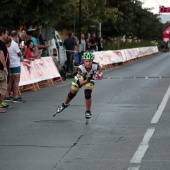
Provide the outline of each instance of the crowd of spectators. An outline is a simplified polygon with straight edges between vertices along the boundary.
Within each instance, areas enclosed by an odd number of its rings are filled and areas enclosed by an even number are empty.
[[[7,29],[3,27],[0,27],[0,70],[2,70],[5,74],[5,79],[1,81],[0,82],[0,113],[5,113],[7,108],[10,107],[7,103],[7,101],[11,101],[15,103],[18,102],[24,102],[19,94],[19,85],[21,70],[21,62],[25,59],[29,60],[31,61],[36,59],[40,59],[43,54],[43,50],[48,48],[50,46],[47,44],[43,44],[42,42],[43,40],[41,34],[41,29],[36,29],[36,30],[32,32],[26,31],[28,30],[23,29],[20,31],[16,30],[12,30],[8,33]]]
[[[41,57],[46,56],[45,52],[49,46],[49,44],[44,44],[43,38],[41,34],[41,29],[38,29],[31,31],[24,29],[20,31],[16,30],[12,30],[9,32],[5,27],[0,27],[0,69],[6,74],[6,79],[0,82],[0,113],[5,113],[7,108],[10,107],[7,101],[11,101],[15,103],[18,102],[24,102],[19,94],[19,85],[21,70],[21,62],[25,59],[32,61],[36,59],[40,59]],[[73,62],[77,54],[78,59],[75,64],[79,64],[82,60],[82,56],[85,51],[91,51],[91,52],[103,50],[103,37],[96,38],[96,33],[86,37],[82,32],[81,36],[81,40],[80,44],[77,37],[71,32],[68,37],[63,42],[66,52],[67,58],[66,63],[66,67],[65,72],[73,72]]]
[[[67,73],[72,73],[73,71],[73,65],[79,65],[82,61],[82,56],[84,52],[89,51],[91,52],[100,51],[104,50],[103,45],[103,39],[102,37],[98,37],[98,39],[95,33],[94,33],[90,36],[85,37],[85,34],[82,33],[81,36],[81,42],[79,42],[78,38],[75,36],[73,32],[71,32],[68,34],[68,38],[65,39],[63,44],[66,51],[67,60],[65,66],[66,67],[65,70]]]
[[[170,42],[168,41],[162,41],[160,44],[160,50],[163,52],[169,52],[170,50]]]

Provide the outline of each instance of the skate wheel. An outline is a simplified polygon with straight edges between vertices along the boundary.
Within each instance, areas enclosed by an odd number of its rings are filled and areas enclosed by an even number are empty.
[[[53,115],[54,118],[58,112],[55,112]]]
[[[88,125],[89,123],[89,119],[86,119],[86,120],[85,124]]]

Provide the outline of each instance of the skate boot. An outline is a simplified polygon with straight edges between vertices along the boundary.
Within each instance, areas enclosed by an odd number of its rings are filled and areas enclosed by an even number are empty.
[[[86,121],[85,124],[88,125],[89,123],[89,119],[90,119],[92,114],[91,113],[90,111],[86,111],[85,114]]]
[[[91,113],[90,111],[86,111],[85,113],[85,117],[86,119],[90,119],[92,114]]]
[[[54,113],[53,117],[57,114],[61,112],[67,107],[69,106],[63,103],[62,104],[62,105],[57,108],[55,113]]]

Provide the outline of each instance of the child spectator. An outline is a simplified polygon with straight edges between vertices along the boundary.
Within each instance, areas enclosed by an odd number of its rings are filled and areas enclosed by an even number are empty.
[[[33,41],[32,40],[28,40],[26,43],[27,48],[25,58],[29,60],[34,60],[40,58],[41,56],[42,51],[40,49],[37,53],[36,50],[36,49],[34,45],[33,46]]]

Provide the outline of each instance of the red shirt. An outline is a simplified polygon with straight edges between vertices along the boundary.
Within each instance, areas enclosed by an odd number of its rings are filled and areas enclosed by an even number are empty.
[[[31,58],[33,58],[33,56],[31,51],[28,47],[26,50],[26,57]]]

